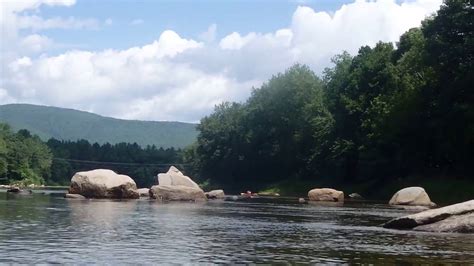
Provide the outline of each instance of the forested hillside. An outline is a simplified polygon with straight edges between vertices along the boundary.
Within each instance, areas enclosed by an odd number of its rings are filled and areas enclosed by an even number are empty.
[[[360,187],[366,183],[374,192],[396,181],[401,185],[415,178],[417,183],[443,180],[446,188],[451,180],[473,185],[474,165],[474,73],[473,68],[474,46],[474,9],[472,2],[447,0],[435,16],[425,20],[420,28],[414,28],[402,35],[395,47],[392,43],[379,43],[373,47],[363,46],[354,57],[346,52],[334,57],[332,67],[325,70],[322,76],[318,78],[307,66],[295,65],[286,71],[273,77],[259,88],[255,89],[249,99],[243,103],[225,103],[217,107],[213,113],[200,121],[198,139],[194,146],[186,151],[186,160],[193,164],[194,172],[203,180],[208,179],[217,186],[261,189],[280,182],[280,190],[301,182],[323,185]]]
[[[27,129],[32,133],[38,135],[42,140],[46,141],[51,138],[76,141],[82,139],[88,140],[92,143],[96,142],[101,144],[108,143],[116,144],[121,142],[132,143],[136,143],[144,147],[148,145],[154,145],[158,147],[169,148],[169,147],[182,148],[192,143],[196,138],[197,133],[195,124],[176,122],[163,122],[147,121],[125,120],[104,117],[91,113],[69,109],[25,104],[10,104],[6,105],[0,105],[0,122],[7,123],[16,131],[22,129]]]

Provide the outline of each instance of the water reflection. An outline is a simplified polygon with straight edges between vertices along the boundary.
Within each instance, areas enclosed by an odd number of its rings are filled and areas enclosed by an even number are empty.
[[[474,261],[474,239],[473,235],[416,233],[384,229],[378,226],[392,217],[403,215],[408,211],[391,208],[382,204],[346,203],[340,206],[297,204],[295,199],[278,202],[272,201],[225,202],[221,201],[198,204],[178,203],[165,204],[146,200],[118,201],[106,200],[66,200],[62,198],[36,194],[28,197],[12,197],[0,192],[0,263],[100,263],[111,264],[120,263],[147,264],[171,262],[180,263],[228,263],[232,262],[273,263],[281,262],[332,263],[468,263]]]

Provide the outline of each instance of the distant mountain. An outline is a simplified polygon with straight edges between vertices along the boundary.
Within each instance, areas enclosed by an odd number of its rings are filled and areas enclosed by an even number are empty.
[[[47,140],[52,137],[62,140],[72,140],[85,139],[92,143],[97,142],[102,144],[108,142],[112,144],[123,142],[133,143],[136,142],[142,146],[153,145],[166,148],[171,147],[182,148],[194,142],[197,135],[196,124],[177,122],[166,122],[126,120],[105,117],[92,113],[70,109],[24,104],[8,104],[6,105],[0,105],[0,122],[8,123],[14,130],[26,129],[35,134],[39,135],[43,140]]]

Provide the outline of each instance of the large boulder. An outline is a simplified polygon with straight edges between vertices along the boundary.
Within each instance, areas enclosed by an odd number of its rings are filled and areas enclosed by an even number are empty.
[[[435,207],[436,205],[430,199],[428,195],[425,190],[421,187],[408,187],[403,189],[402,189],[395,193],[388,203],[391,205],[401,205],[422,206]]]
[[[206,197],[209,199],[221,199],[225,198],[225,194],[223,190],[219,189],[220,190],[213,190],[205,193]]]
[[[118,174],[111,170],[103,169],[90,170],[92,171],[77,172],[72,178],[69,190],[69,194],[79,194],[87,198],[114,198],[123,199],[130,198],[134,199],[139,198],[136,183],[128,176]]]
[[[158,185],[156,186],[152,186],[149,192],[150,198],[155,199],[166,201],[205,201],[207,198],[203,191],[199,188],[195,188],[187,186],[177,185],[173,186],[163,185]]]
[[[467,232],[474,233],[474,200],[464,202],[440,208],[433,209],[410,215],[394,219],[384,224],[383,227],[397,229],[414,229],[420,231],[445,232]]]
[[[158,183],[159,185],[172,186],[184,186],[199,189],[201,189],[198,184],[195,183],[190,177],[186,176],[174,166],[171,166],[168,171],[167,173],[162,173],[158,174]]]
[[[150,189],[149,194],[151,198],[156,199],[167,201],[196,201],[207,200],[206,196],[204,192],[190,177],[186,176],[179,171],[175,166],[171,166],[167,173],[162,173],[158,174],[158,185],[154,186]]]
[[[343,202],[344,200],[344,192],[329,188],[317,188],[310,190],[308,193],[308,197],[310,201],[319,201],[338,202]]]

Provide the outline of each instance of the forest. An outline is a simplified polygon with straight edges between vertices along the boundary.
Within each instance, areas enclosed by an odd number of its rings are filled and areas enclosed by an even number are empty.
[[[96,168],[109,168],[133,177],[139,186],[150,186],[157,172],[166,170],[162,164],[182,162],[185,172],[202,183],[232,191],[243,190],[275,190],[288,193],[307,190],[308,186],[332,186],[377,192],[383,187],[420,184],[437,185],[442,190],[450,189],[450,184],[472,195],[474,167],[474,77],[473,68],[474,46],[474,8],[470,1],[447,0],[436,14],[424,20],[421,27],[411,29],[402,35],[396,44],[380,42],[372,47],[364,46],[354,55],[344,52],[334,57],[331,65],[319,77],[308,66],[297,64],[282,73],[276,74],[259,88],[255,88],[247,102],[227,102],[216,106],[213,113],[203,118],[198,126],[199,134],[195,143],[183,150],[164,149],[153,146],[142,147],[137,144],[92,144],[86,141],[60,141],[52,139],[45,143],[25,130],[14,133],[5,125],[0,126],[0,178],[28,183],[67,184],[74,171]]]
[[[473,67],[474,45],[474,8],[471,1],[447,0],[436,14],[424,20],[420,28],[413,28],[402,35],[396,44],[379,42],[374,47],[362,46],[355,56],[343,52],[332,59],[333,65],[319,77],[307,66],[296,64],[283,73],[277,74],[259,88],[254,89],[250,98],[244,103],[224,103],[216,107],[214,112],[200,121],[198,141],[184,152],[185,161],[192,164],[192,173],[218,187],[244,187],[256,190],[272,187],[268,184],[276,184],[274,190],[288,190],[300,183],[349,187],[367,186],[363,190],[377,190],[394,182],[436,182],[445,187],[451,182],[473,185],[474,163],[474,79]]]
[[[32,135],[26,130],[21,130],[14,134],[7,124],[0,124],[0,183],[11,184],[26,186],[31,184],[62,185],[69,185],[71,177],[77,172],[101,168],[111,169],[119,173],[132,176],[139,187],[148,187],[156,182],[155,177],[157,173],[167,171],[171,163],[176,164],[179,168],[181,160],[181,150],[172,148],[163,149],[152,145],[143,148],[137,144],[119,143],[114,145],[107,143],[101,145],[97,143],[91,144],[87,140],[63,141],[52,139],[43,143],[38,136]]]

